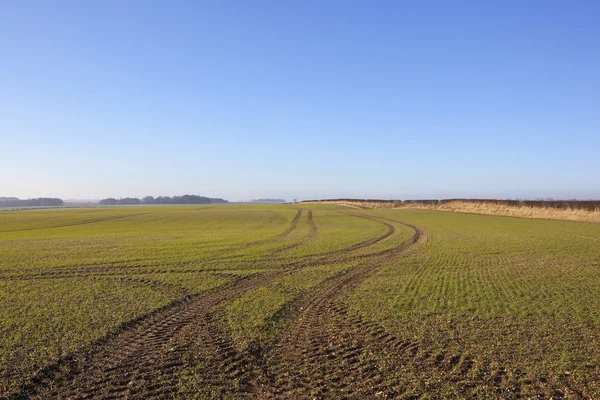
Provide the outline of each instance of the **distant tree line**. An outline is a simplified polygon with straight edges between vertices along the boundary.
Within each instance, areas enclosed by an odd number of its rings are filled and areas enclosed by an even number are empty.
[[[417,204],[434,205],[440,205],[455,201],[459,201],[471,203],[485,203],[521,207],[525,206],[530,207],[535,207],[559,209],[577,209],[593,211],[600,210],[600,201],[596,200],[555,200],[551,199],[543,200],[511,200],[489,199],[466,199],[462,198],[435,200],[437,199],[407,200],[391,200],[369,199],[359,199],[341,198],[339,199],[315,200],[306,200],[303,202],[325,202],[330,201],[345,202],[384,203],[393,203],[398,206],[403,205]]]
[[[46,197],[23,200],[13,197],[0,197],[0,207],[43,207],[60,206],[64,206],[64,201],[59,198],[44,198]]]
[[[147,196],[141,199],[137,198],[129,198],[131,197],[117,199],[113,198],[107,198],[100,201],[99,205],[129,205],[152,204],[221,204],[228,203],[228,201],[221,198],[212,198],[195,195],[184,195],[182,196],[175,196],[171,197],[167,196],[161,196],[155,197],[151,196]]]
[[[257,199],[253,199],[248,201],[250,203],[286,203],[286,200],[282,199],[270,198],[261,198]]]

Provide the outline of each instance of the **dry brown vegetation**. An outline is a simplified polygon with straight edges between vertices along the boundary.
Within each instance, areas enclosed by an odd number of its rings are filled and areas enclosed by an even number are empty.
[[[336,200],[330,201],[326,199],[321,202],[343,205],[348,207],[366,209],[395,209],[406,208],[436,210],[461,213],[509,216],[527,218],[549,219],[594,222],[600,222],[600,210],[592,211],[588,210],[568,208],[563,209],[548,207],[538,207],[525,205],[519,206],[502,204],[498,204],[490,202],[474,202],[457,200],[436,204],[421,202],[412,202],[408,203],[397,201],[386,201]]]

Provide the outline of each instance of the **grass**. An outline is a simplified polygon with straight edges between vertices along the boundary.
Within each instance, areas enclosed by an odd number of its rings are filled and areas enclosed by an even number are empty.
[[[190,364],[179,371],[180,388],[191,397],[237,398],[227,387],[228,374],[211,379],[212,362],[228,362],[229,353],[281,348],[281,340],[303,317],[302,306],[341,278],[376,268],[330,302],[342,304],[358,326],[351,329],[333,312],[323,327],[333,361],[320,367],[324,377],[336,364],[350,371],[354,362],[382,371],[378,385],[401,397],[452,398],[600,397],[600,224],[453,213],[414,209],[355,209],[332,204],[301,204],[302,210],[284,205],[164,206],[0,212],[0,397],[7,396],[30,381],[34,375],[63,356],[82,353],[127,322],[179,301],[231,291],[232,295],[209,304],[219,344],[227,356],[186,356]],[[384,351],[367,341],[368,329],[379,326],[413,352]],[[424,228],[428,238],[401,255],[393,252],[415,233],[401,222]],[[243,374],[258,374],[270,365],[267,361],[236,375],[235,391],[254,381]],[[342,360],[335,359],[336,341],[346,340],[348,352]],[[325,393],[323,388],[305,381],[306,392]],[[299,331],[307,335],[319,326],[307,326]],[[188,347],[205,351],[202,340]],[[288,382],[275,370],[274,382]],[[256,362],[239,356],[233,363]],[[232,290],[239,284],[246,290]],[[337,382],[330,375],[325,382]]]

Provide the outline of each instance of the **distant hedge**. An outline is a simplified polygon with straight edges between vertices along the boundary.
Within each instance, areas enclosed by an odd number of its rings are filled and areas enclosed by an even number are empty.
[[[596,200],[509,200],[487,199],[445,199],[440,201],[440,204],[448,203],[454,201],[460,201],[474,203],[489,203],[501,205],[522,207],[520,206],[560,209],[575,209],[593,211],[600,210],[600,201]]]
[[[341,199],[313,200],[307,200],[304,202],[353,202],[376,203],[396,203],[404,205],[416,204],[435,205],[440,205],[452,202],[459,201],[471,203],[483,203],[522,207],[523,206],[559,209],[576,209],[592,211],[596,211],[600,210],[600,200],[512,200],[490,199],[472,199],[460,198],[436,200],[432,199],[414,200],[389,200],[367,199],[357,199],[343,198]]]

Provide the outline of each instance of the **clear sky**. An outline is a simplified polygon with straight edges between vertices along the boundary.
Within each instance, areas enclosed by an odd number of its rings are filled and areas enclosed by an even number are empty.
[[[238,200],[260,197],[304,198],[359,197],[402,199],[464,197],[535,198],[600,198],[600,1],[237,1],[40,1],[8,0],[0,2],[0,196],[83,198],[195,194]]]

